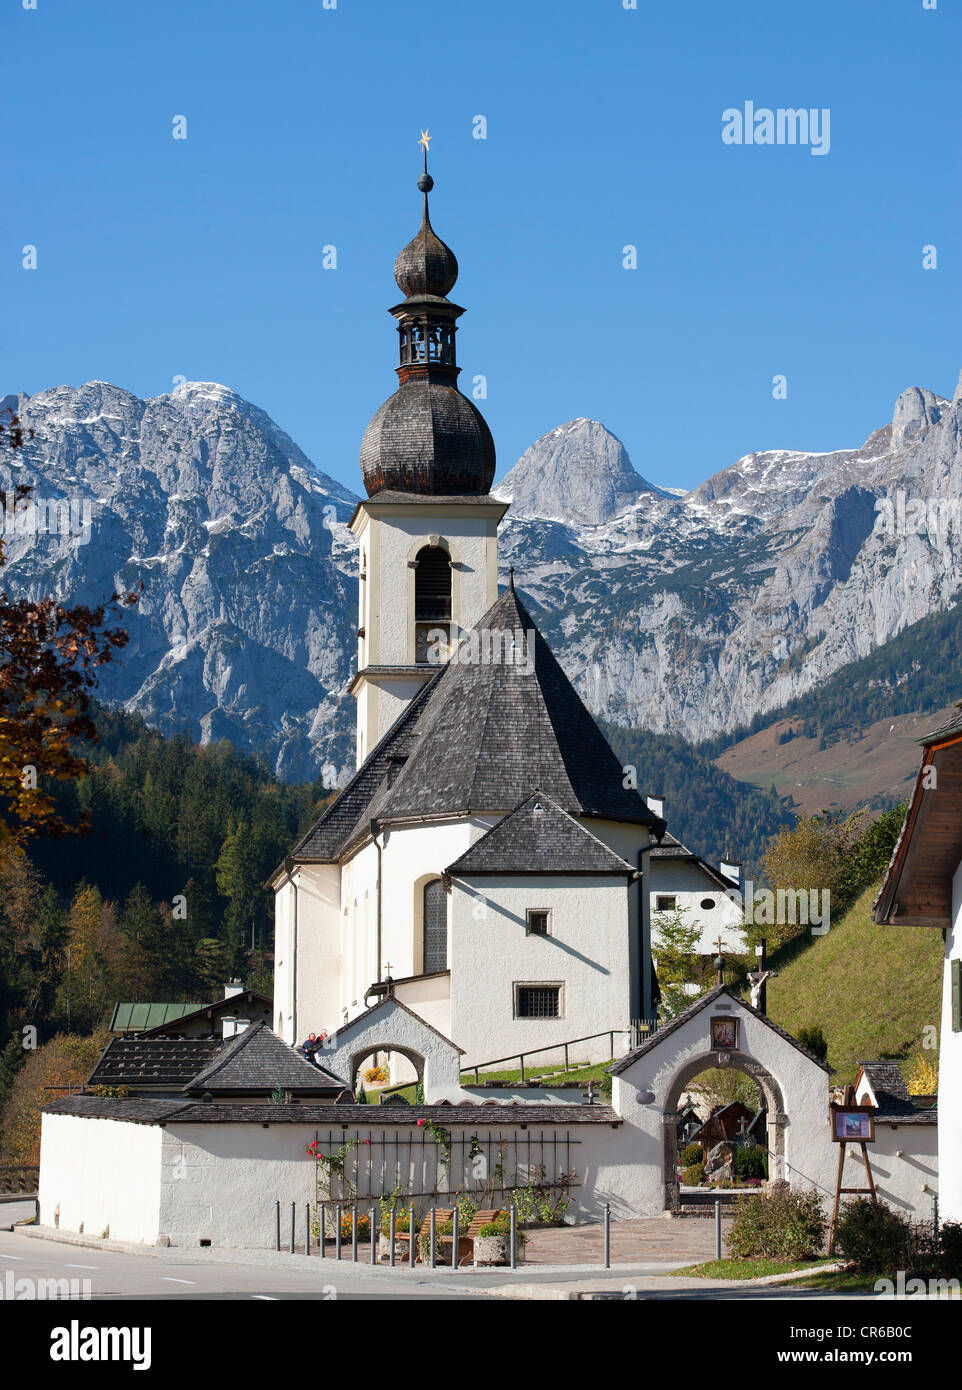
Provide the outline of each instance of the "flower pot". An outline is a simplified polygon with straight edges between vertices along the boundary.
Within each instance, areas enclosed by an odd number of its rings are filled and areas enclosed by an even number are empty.
[[[474,1255],[475,1263],[479,1265],[507,1265],[510,1261],[510,1255],[509,1251],[510,1239],[509,1235],[499,1235],[495,1236],[476,1237],[474,1243]]]

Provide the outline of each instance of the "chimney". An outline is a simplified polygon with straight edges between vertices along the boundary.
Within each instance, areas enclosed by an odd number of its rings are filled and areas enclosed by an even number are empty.
[[[237,979],[232,979],[224,985],[224,999],[228,999],[244,992],[243,983]]]
[[[646,797],[647,806],[652,813],[661,819],[665,819],[665,798],[661,796],[648,794]]]
[[[250,1027],[251,1021],[249,1018],[245,1018],[234,1016],[224,1016],[222,1020],[222,1036],[225,1040],[235,1036],[245,1031]]]
[[[719,869],[722,875],[733,882],[739,889],[742,887],[742,866],[740,862],[728,860],[722,860],[719,865]]]

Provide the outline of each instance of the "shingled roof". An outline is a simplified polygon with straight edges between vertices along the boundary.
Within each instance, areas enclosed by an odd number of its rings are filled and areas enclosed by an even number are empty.
[[[738,881],[729,878],[713,865],[696,854],[667,831],[660,842],[651,848],[650,854],[653,860],[693,863],[700,867],[707,877],[726,892],[740,892]]]
[[[877,1104],[875,1114],[876,1120],[890,1120],[927,1122],[938,1122],[935,1107],[930,1105],[922,1109],[915,1104],[900,1069],[895,1061],[882,1059],[859,1062],[860,1072],[868,1082]]]
[[[478,840],[445,871],[448,875],[464,877],[496,873],[515,874],[578,874],[631,876],[634,872],[631,866],[542,792],[531,796]]]
[[[507,589],[474,629],[483,655],[501,654],[501,659],[472,659],[472,635],[464,638],[454,658],[428,681],[358,770],[345,789],[293,851],[293,859],[334,863],[368,834],[371,818],[386,822],[515,809],[538,789],[571,816],[591,816],[647,826],[662,833],[665,821],[654,815],[636,790],[625,787],[622,766],[512,587]],[[523,633],[523,647],[513,649],[512,638]],[[388,778],[388,766],[394,759],[396,776]]]
[[[101,1055],[86,1083],[88,1087],[113,1086],[181,1088],[190,1081],[221,1047],[223,1041],[218,1038],[165,1038],[117,1037],[112,1039]]]
[[[188,1094],[243,1095],[268,1093],[279,1086],[297,1096],[336,1096],[345,1089],[343,1082],[297,1053],[265,1024],[259,1023],[245,1030],[224,1044],[204,1068],[192,1077],[184,1089]]]

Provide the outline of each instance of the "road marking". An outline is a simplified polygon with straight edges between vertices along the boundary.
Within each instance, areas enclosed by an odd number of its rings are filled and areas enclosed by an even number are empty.
[[[71,1264],[69,1263],[64,1266],[70,1268],[76,1268],[92,1270],[100,1269],[99,1267],[85,1264]]]
[[[279,1301],[276,1297],[272,1296],[264,1295],[252,1295],[251,1298],[255,1300],[268,1301]]]
[[[177,1282],[183,1284],[193,1285],[197,1282],[169,1276],[162,1276],[162,1281],[173,1282]]]

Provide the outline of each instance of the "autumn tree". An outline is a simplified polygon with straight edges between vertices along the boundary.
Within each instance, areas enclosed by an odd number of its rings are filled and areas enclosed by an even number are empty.
[[[6,591],[0,592],[0,843],[21,845],[37,834],[60,836],[84,830],[86,819],[70,825],[58,812],[54,784],[82,777],[87,768],[77,746],[96,742],[96,729],[89,715],[89,690],[95,685],[97,670],[128,642],[127,634],[120,627],[107,627],[108,616],[137,601],[138,593],[115,594],[95,609],[85,605],[66,606],[52,598],[13,598]],[[0,437],[12,449],[23,448],[28,434],[18,416],[7,410]],[[16,486],[13,510],[29,496],[30,486]],[[0,540],[0,568],[6,564],[5,548]]]

